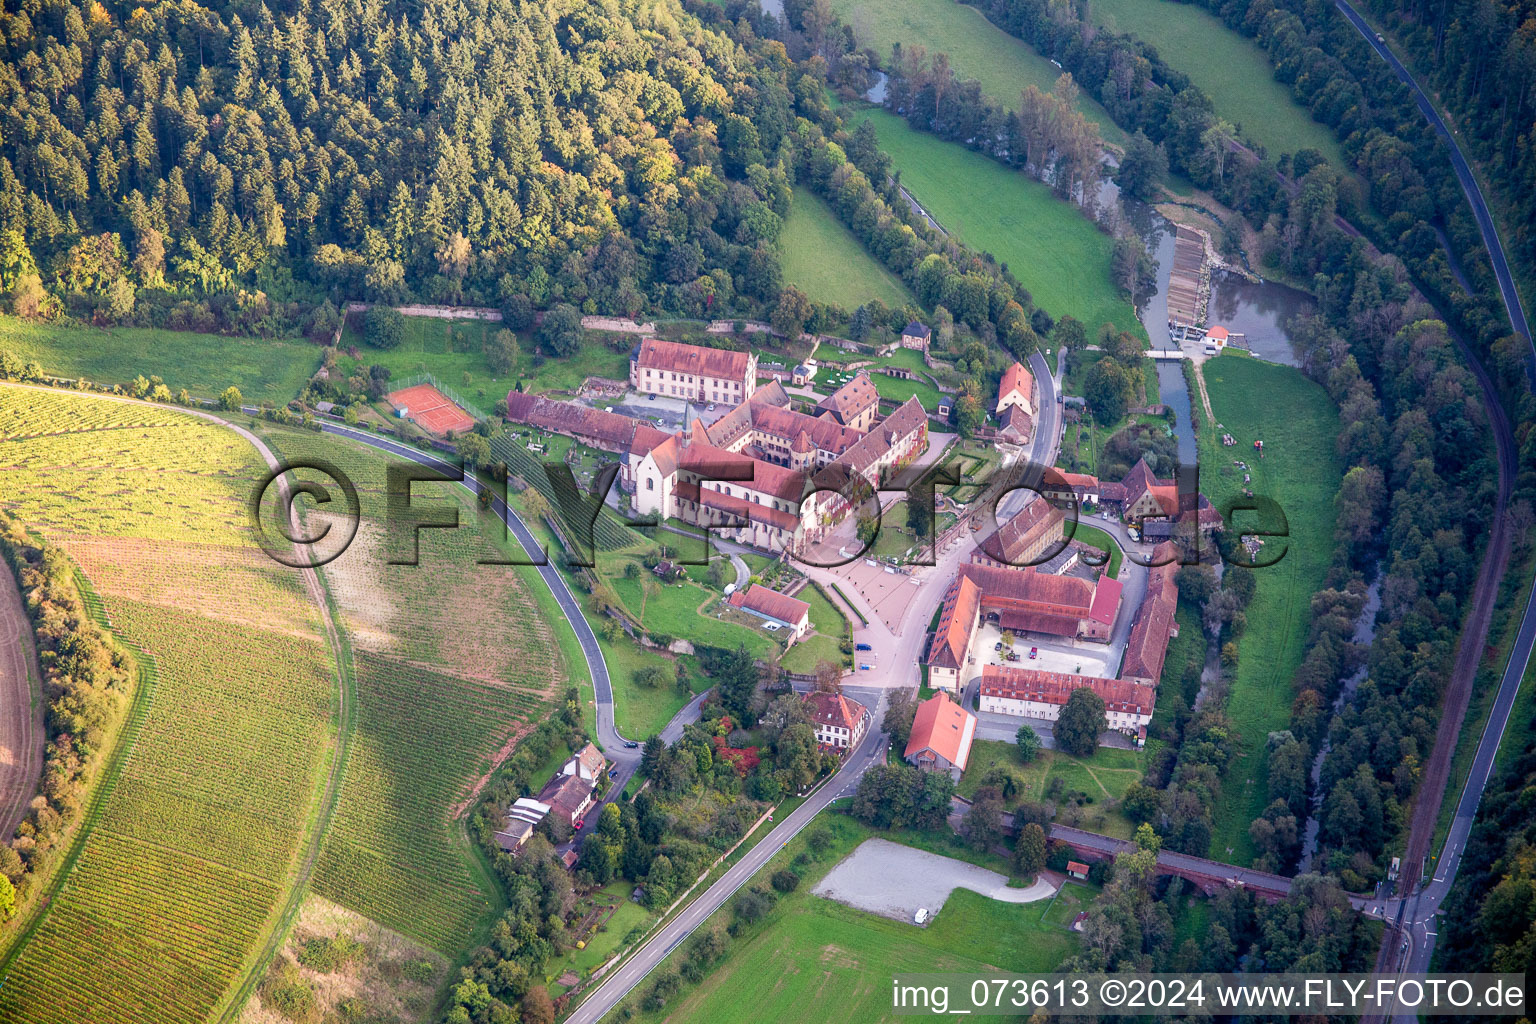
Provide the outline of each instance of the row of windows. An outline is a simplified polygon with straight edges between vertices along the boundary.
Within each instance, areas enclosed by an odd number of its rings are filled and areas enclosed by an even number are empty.
[[[658,380],[682,381],[686,383],[697,383],[692,375],[663,371],[655,371],[648,368],[644,371],[647,379],[651,378],[654,374]],[[743,386],[741,381],[712,378],[706,378],[701,376],[697,382],[702,384],[708,381],[724,390],[741,391]]]

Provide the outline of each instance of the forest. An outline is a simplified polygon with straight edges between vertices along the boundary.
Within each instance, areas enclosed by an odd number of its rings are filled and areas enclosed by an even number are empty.
[[[669,310],[693,313],[778,297],[776,242],[790,194],[776,155],[793,121],[793,100],[779,67],[751,62],[728,38],[700,28],[672,2],[628,8],[502,0],[486,4],[440,3],[416,10],[300,1],[273,5],[30,2],[0,15],[5,60],[0,68],[0,284],[23,315],[61,308],[81,320],[270,334],[333,327],[329,298],[499,305],[519,294],[541,307],[560,301],[613,313]]]

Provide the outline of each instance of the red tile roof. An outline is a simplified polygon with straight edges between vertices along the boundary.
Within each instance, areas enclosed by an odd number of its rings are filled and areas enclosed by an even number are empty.
[[[820,410],[824,410],[836,416],[840,422],[846,424],[862,413],[870,406],[878,403],[878,393],[875,386],[866,372],[860,371],[854,378],[820,401],[816,407]]]
[[[581,436],[599,442],[601,446],[620,451],[629,449],[640,422],[627,416],[595,409],[573,402],[559,402],[542,397],[514,391],[507,394],[507,420],[565,434]]]
[[[1082,619],[1088,618],[1094,595],[1094,585],[1080,578],[1042,573],[1033,568],[1021,569],[971,563],[960,566],[958,574],[975,582],[981,592],[981,608],[984,614],[996,614],[1002,628],[1042,632],[1063,636],[1076,636]]]
[[[1023,566],[1025,553],[1044,538],[1050,536],[1060,537],[1065,517],[1062,511],[1042,498],[1036,498],[985,539],[978,545],[986,555],[999,562],[1017,566]],[[1041,554],[1050,551],[1048,546]]]
[[[1156,685],[1160,680],[1166,657],[1169,640],[1177,628],[1174,615],[1175,606],[1170,602],[1153,598],[1149,592],[1133,624],[1126,647],[1121,676],[1127,678],[1143,678]]]
[[[556,776],[545,785],[536,798],[541,802],[550,805],[552,811],[558,811],[565,817],[573,819],[579,815],[593,790],[593,781],[581,779],[577,776]]]
[[[1151,715],[1155,704],[1156,687],[1121,679],[1107,679],[1068,673],[990,665],[983,669],[980,693],[985,696],[1043,703],[1059,706],[1065,705],[1073,691],[1082,688],[1090,689],[1104,700],[1107,710],[1138,715]]]
[[[948,699],[947,695],[941,692],[918,705],[905,755],[908,759],[924,749],[931,750],[962,771],[966,767],[975,731],[976,717]]]
[[[927,422],[927,414],[915,394],[876,425],[831,464],[867,477],[871,468],[888,455],[895,445],[925,429]]]
[[[972,580],[961,577],[953,581],[947,590],[927,661],[930,666],[957,669],[962,667],[970,641],[972,626],[976,618],[981,592]]]
[[[1015,362],[1004,371],[999,384],[998,398],[1000,403],[1011,393],[1016,391],[1027,401],[1033,404],[1033,394],[1034,378],[1021,362]]]
[[[848,729],[851,737],[865,713],[865,707],[859,702],[839,694],[813,691],[804,695],[802,699],[807,705],[813,726],[828,726]]]
[[[758,584],[752,584],[748,589],[735,591],[728,600],[731,605],[761,614],[796,627],[808,617],[809,603],[780,593]]]
[[[637,348],[634,359],[641,367],[681,373],[731,379],[744,379],[751,357],[749,352],[710,348],[646,337]]]
[[[1100,576],[1095,586],[1093,598],[1089,611],[1089,617],[1106,625],[1112,625],[1120,603],[1123,586],[1119,581],[1105,574]]]

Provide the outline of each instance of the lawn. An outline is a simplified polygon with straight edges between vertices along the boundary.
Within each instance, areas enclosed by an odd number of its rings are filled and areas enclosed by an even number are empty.
[[[1112,808],[1132,783],[1140,780],[1145,769],[1146,752],[1101,746],[1090,758],[1078,758],[1053,750],[1042,750],[1033,763],[1020,764],[1014,742],[977,740],[973,745],[969,764],[957,787],[958,794],[971,799],[981,787],[983,778],[996,763],[1009,767],[1019,781],[1018,791],[1004,803],[1010,809],[1024,801],[1043,802],[1049,799],[1058,803],[1057,822],[1128,839],[1134,830],[1131,821]],[[1086,794],[1087,798],[1079,808],[1068,808],[1060,796],[1074,792]],[[1059,778],[1061,795],[1051,795]]]
[[[945,229],[971,246],[988,251],[1007,266],[1031,293],[1036,303],[1053,316],[1071,315],[1083,322],[1092,336],[1105,321],[1145,338],[1145,332],[1128,300],[1121,295],[1111,276],[1112,242],[1074,204],[1055,198],[1050,188],[979,154],[910,128],[901,118],[882,110],[868,109],[849,113],[849,121],[873,120],[880,148],[891,156],[902,181]]]
[[[608,580],[628,612],[646,629],[678,638],[730,648],[743,645],[757,657],[768,657],[781,646],[779,641],[763,629],[716,617],[723,610],[717,593],[691,582],[676,584],[650,580],[654,590],[647,596],[642,589],[644,576],[638,579],[616,576]]]
[[[1111,578],[1117,578],[1123,559],[1123,552],[1118,543],[1105,531],[1086,522],[1067,523],[1066,535],[1068,539],[1075,539],[1109,553],[1107,572]]]
[[[984,94],[996,104],[1010,110],[1018,108],[1020,94],[1029,84],[1048,92],[1063,72],[1031,46],[996,27],[976,9],[944,0],[901,0],[894,4],[876,4],[868,0],[833,0],[832,9],[852,28],[859,44],[873,49],[881,61],[889,61],[893,43],[923,45],[930,55],[947,54],[957,78],[978,80]],[[1078,111],[1100,127],[1101,138],[1122,147],[1127,137],[1099,103],[1084,91],[1077,104]]]
[[[615,908],[601,923],[590,926],[586,932],[571,936],[571,947],[562,955],[551,960],[546,967],[545,976],[551,983],[551,994],[557,996],[565,990],[556,980],[568,970],[583,978],[626,946],[626,941],[635,929],[648,927],[656,915],[629,898],[634,886],[631,882],[621,880],[577,898],[577,915],[573,915],[573,921],[596,910],[601,914],[609,907]],[[582,948],[575,947],[578,942],[583,943]]]
[[[956,890],[926,928],[865,913],[812,894],[810,890],[823,874],[867,837],[900,838],[866,828],[842,814],[825,814],[776,856],[758,877],[763,878],[801,856],[807,834],[824,829],[834,841],[820,858],[799,868],[804,879],[797,891],[781,898],[760,922],[742,929],[719,964],[696,986],[687,986],[663,1011],[636,1014],[641,1020],[720,1024],[807,1019],[807,1007],[814,1007],[813,1019],[832,1021],[884,1020],[891,1016],[889,983],[892,974],[931,972],[975,973],[999,969],[1021,972],[1054,970],[1077,946],[1077,936],[1046,918],[1051,903],[1004,904],[965,890]],[[703,927],[722,927],[729,921],[729,910],[722,910]],[[635,1005],[650,986],[645,982],[628,1001]]]
[[[899,349],[890,356],[874,360],[868,371],[881,399],[895,403],[904,402],[915,395],[923,406],[931,413],[937,409],[941,393],[926,377],[929,372],[919,352],[908,349]],[[834,357],[827,361],[832,364],[822,367],[823,372],[812,384],[819,393],[829,394],[854,375],[837,364],[841,353],[834,349],[818,350],[817,358],[821,360],[823,350]],[[878,372],[883,365],[918,371],[925,375],[909,379]]]
[[[196,397],[215,398],[231,384],[239,388],[246,401],[284,403],[297,396],[319,365],[320,349],[305,341],[244,338],[140,328],[100,328],[33,323],[0,314],[0,351],[9,352],[24,361],[37,361],[50,376],[81,377],[103,384],[127,384],[137,376],[159,375],[174,393],[184,388]]]
[[[1210,97],[1218,114],[1236,124],[1243,133],[1264,146],[1272,158],[1304,148],[1318,149],[1340,170],[1347,167],[1334,134],[1294,101],[1287,87],[1274,80],[1268,57],[1254,42],[1228,28],[1221,20],[1193,4],[1153,0],[1097,0],[1092,11],[1099,24],[1137,37],[1155,47],[1164,61],[1185,74]]]
[[[1246,611],[1247,631],[1238,641],[1240,658],[1226,709],[1233,725],[1235,758],[1215,810],[1211,857],[1244,865],[1253,858],[1247,829],[1267,803],[1267,761],[1264,750],[1268,732],[1286,728],[1294,692],[1293,678],[1305,651],[1311,595],[1324,585],[1333,545],[1334,499],[1342,473],[1334,445],[1339,431],[1338,415],[1322,388],[1296,369],[1270,364],[1231,351],[1204,364],[1203,371],[1216,421],[1238,441],[1235,448],[1223,448],[1218,431],[1205,429],[1200,435],[1200,489],[1219,507],[1243,488],[1243,472],[1232,464],[1238,458],[1249,464],[1254,494],[1272,498],[1283,509],[1288,525],[1289,539],[1271,538],[1259,554],[1263,561],[1281,555],[1277,564],[1255,570],[1258,590]],[[1253,513],[1238,513],[1237,526],[1255,528]],[[1265,458],[1257,459],[1252,441],[1265,441]]]
[[[684,706],[694,693],[708,685],[701,677],[695,666],[690,666],[690,693],[682,693],[674,683],[677,661],[655,650],[643,648],[625,636],[610,644],[598,633],[599,638],[614,694],[616,726],[621,735],[631,739],[642,740],[661,731],[676,713]],[[641,686],[635,680],[640,670],[653,665],[664,666],[672,674],[665,684],[652,689]]]
[[[527,392],[540,393],[553,390],[575,390],[587,375],[626,380],[628,375],[628,348],[618,352],[588,331],[580,350],[567,358],[550,359],[539,354],[531,333],[519,334],[519,357],[515,369],[504,377],[493,373],[484,353],[485,340],[502,326],[498,323],[473,320],[446,320],[423,317],[406,317],[406,334],[399,348],[387,350],[368,347],[349,322],[343,332],[342,347],[356,346],[359,355],[356,361],[344,355],[337,364],[350,375],[362,366],[376,364],[388,367],[396,380],[428,372],[489,412],[496,399],[503,398],[519,379]]]
[[[823,200],[807,188],[794,191],[792,206],[780,236],[782,277],[785,283],[795,285],[813,301],[834,304],[850,311],[872,299],[878,299],[891,308],[916,303],[900,278],[875,260]]]

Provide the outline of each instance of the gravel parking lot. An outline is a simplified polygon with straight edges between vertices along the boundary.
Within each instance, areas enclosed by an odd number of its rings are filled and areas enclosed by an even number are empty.
[[[919,907],[928,909],[930,916],[938,912],[955,888],[964,888],[1003,902],[1026,903],[1049,897],[1056,889],[1042,878],[1028,888],[1009,888],[1006,876],[962,861],[875,838],[861,843],[854,852],[833,868],[814,889],[814,893],[862,910],[910,923]]]

